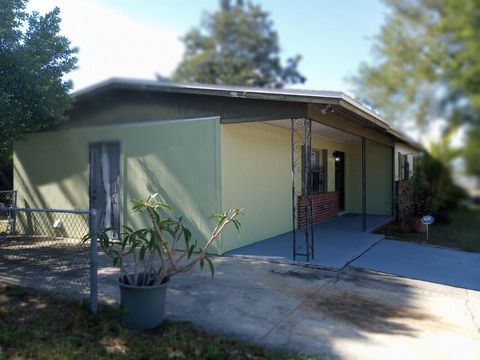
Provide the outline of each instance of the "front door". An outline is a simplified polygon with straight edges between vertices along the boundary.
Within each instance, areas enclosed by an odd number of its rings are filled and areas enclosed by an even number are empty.
[[[338,192],[339,200],[339,211],[345,211],[345,153],[340,151],[335,151],[334,155],[335,161],[335,191]]]
[[[112,235],[113,238],[118,238],[120,230],[120,211],[119,207],[120,191],[120,146],[118,142],[104,142],[100,143],[95,143],[90,145],[90,182],[89,186],[90,208],[97,210],[97,225],[98,229],[107,228],[113,228]]]

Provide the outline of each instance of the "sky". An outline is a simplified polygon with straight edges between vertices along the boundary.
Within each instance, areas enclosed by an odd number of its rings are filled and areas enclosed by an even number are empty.
[[[154,79],[156,74],[169,76],[181,60],[184,48],[181,38],[188,30],[200,24],[203,14],[218,9],[219,0],[86,0],[79,1],[65,0],[30,0],[28,9],[44,13],[58,6],[61,11],[61,32],[71,40],[73,46],[78,47],[79,68],[68,76],[77,90],[114,76],[131,78]],[[298,69],[307,79],[305,88],[351,92],[347,78],[355,74],[361,61],[374,61],[371,50],[373,37],[378,33],[385,17],[387,7],[379,0],[256,0],[270,15],[279,34],[281,51],[284,59],[299,54],[303,57]]]

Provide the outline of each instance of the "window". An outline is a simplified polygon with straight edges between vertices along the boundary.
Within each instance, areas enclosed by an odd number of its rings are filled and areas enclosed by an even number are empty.
[[[419,155],[417,154],[413,156],[413,169],[412,174],[415,175],[420,165],[421,159]]]
[[[312,190],[314,193],[319,192],[327,192],[327,159],[328,153],[326,149],[316,150],[318,149],[312,149],[311,154],[311,160],[312,182]]]
[[[408,156],[409,155],[405,154],[398,153],[398,165],[399,167],[398,172],[399,176],[399,180],[408,180],[410,177],[410,165],[408,160]]]

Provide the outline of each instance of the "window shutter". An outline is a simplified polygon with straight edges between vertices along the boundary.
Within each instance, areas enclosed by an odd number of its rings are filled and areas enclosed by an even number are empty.
[[[400,153],[398,153],[398,180],[403,180],[403,155]]]
[[[323,155],[322,158],[323,162],[322,166],[323,174],[323,180],[324,178],[323,185],[323,189],[321,189],[321,191],[326,192],[328,191],[328,151],[327,149],[323,149],[322,151]]]

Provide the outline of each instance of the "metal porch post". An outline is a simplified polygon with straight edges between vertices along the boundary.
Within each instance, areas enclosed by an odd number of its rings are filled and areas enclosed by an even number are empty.
[[[305,257],[307,262],[314,258],[313,217],[313,195],[311,167],[311,120],[307,118],[291,119],[291,145],[292,177],[292,210],[293,244],[293,261],[299,256]],[[299,220],[301,216],[304,221],[304,227],[303,231],[299,231]],[[295,179],[298,174],[302,177],[299,183]]]
[[[295,189],[295,172],[296,168],[295,159],[295,129],[294,131],[295,123],[295,119],[291,119],[291,190],[292,212],[292,224],[293,246],[293,261],[295,261],[296,249],[296,234],[297,212],[296,214],[297,206],[297,197]]]
[[[391,147],[391,171],[392,175],[391,179],[392,183],[392,197],[391,201],[392,205],[392,215],[395,219],[396,217],[396,192],[395,171],[395,147]]]
[[[362,232],[366,232],[367,228],[366,209],[366,141],[365,137],[362,137],[361,144],[361,164],[362,192]]]
[[[305,211],[305,236],[306,258],[307,262],[314,258],[314,250],[313,227],[313,180],[311,159],[312,155],[311,134],[311,120],[305,117],[304,146],[304,187],[305,205],[304,203]]]

